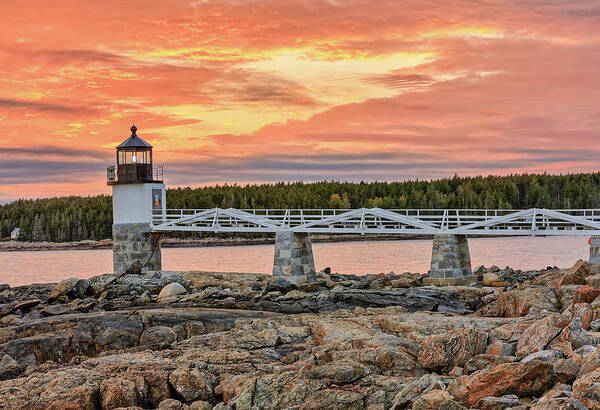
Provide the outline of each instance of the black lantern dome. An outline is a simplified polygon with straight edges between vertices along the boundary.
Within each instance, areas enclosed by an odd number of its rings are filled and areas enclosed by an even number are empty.
[[[108,185],[156,182],[162,182],[162,173],[160,167],[153,166],[152,151],[153,147],[137,135],[137,127],[132,124],[131,131],[131,136],[116,147],[117,165],[117,178],[115,179],[114,167],[112,167],[112,181],[111,178],[111,166],[108,170]]]

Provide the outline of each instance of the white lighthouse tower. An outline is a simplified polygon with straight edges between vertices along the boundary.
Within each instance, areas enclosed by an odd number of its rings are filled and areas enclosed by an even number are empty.
[[[109,166],[107,172],[107,184],[112,187],[113,209],[113,266],[116,273],[142,270],[146,271],[161,270],[160,234],[152,232],[152,221],[162,221],[165,217],[166,190],[163,181],[162,167],[153,165],[152,146],[140,138],[137,134],[137,129],[134,124],[131,128],[131,136],[121,143],[116,149],[117,166]]]

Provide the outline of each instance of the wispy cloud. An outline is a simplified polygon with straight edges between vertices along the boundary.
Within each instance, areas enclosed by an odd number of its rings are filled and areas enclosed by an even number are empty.
[[[26,101],[10,99],[0,99],[0,110],[5,109],[28,109],[36,111],[61,113],[84,114],[90,113],[94,110],[89,107],[78,106],[72,106],[53,103],[48,103],[37,101]]]
[[[431,76],[419,74],[395,74],[376,74],[362,77],[361,80],[368,84],[377,84],[396,89],[409,90],[415,90],[432,84],[436,81]]]
[[[33,156],[40,157],[57,156],[69,158],[91,158],[101,160],[107,160],[114,154],[107,150],[70,148],[62,146],[41,146],[39,147],[9,147],[1,148],[0,156],[6,157],[25,156]]]

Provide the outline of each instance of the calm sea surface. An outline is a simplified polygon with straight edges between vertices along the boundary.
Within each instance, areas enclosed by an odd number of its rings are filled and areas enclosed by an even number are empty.
[[[380,273],[393,271],[399,273],[408,271],[424,273],[428,272],[432,245],[432,240],[403,240],[399,241],[374,241],[312,244],[317,271],[328,266],[335,272],[358,274]],[[510,266],[516,269],[539,269],[549,266],[570,267],[577,259],[587,259],[589,251],[586,237],[514,238],[475,238],[469,240],[473,268],[482,264],[489,266],[493,264],[501,267]],[[110,272],[112,268],[112,250],[98,250],[0,252],[0,283],[7,283],[13,286],[34,283],[53,282],[72,277],[84,278]],[[271,273],[274,249],[272,245],[190,248],[167,248],[162,250],[163,270],[192,270],[236,272]]]

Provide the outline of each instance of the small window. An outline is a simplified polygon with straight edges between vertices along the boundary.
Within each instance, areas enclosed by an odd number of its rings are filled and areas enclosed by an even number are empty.
[[[128,164],[151,164],[152,160],[152,155],[150,150],[142,149],[133,149],[123,149],[118,151],[118,163],[123,165]]]
[[[136,162],[137,162],[137,158],[134,158],[134,152],[132,151],[126,151],[125,154],[125,163],[128,164],[132,164]]]

